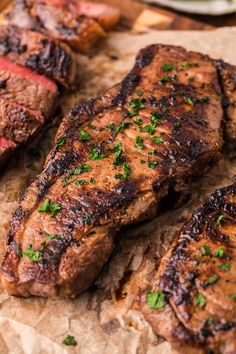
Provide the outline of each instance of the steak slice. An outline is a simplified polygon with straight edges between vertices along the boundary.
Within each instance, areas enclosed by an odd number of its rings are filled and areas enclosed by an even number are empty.
[[[22,0],[15,0],[4,12],[3,19],[3,23],[18,26],[18,27],[43,33],[53,38],[67,43],[70,47],[79,52],[86,54],[90,52],[97,40],[105,36],[105,32],[99,24],[91,18],[87,18],[86,16],[77,14],[59,6],[54,5],[46,1]]]
[[[208,198],[205,203],[194,212],[188,221],[179,232],[173,245],[161,262],[156,278],[152,283],[148,298],[148,304],[142,304],[142,309],[146,318],[151,324],[155,332],[169,340],[173,346],[182,353],[217,353],[231,354],[236,352],[236,238],[236,184],[219,189]],[[159,298],[158,304],[150,300]]]
[[[4,138],[5,137],[0,137],[0,164],[4,163],[11,152],[16,148],[16,144],[12,141]]]
[[[11,61],[15,62],[18,65],[26,67],[40,74],[48,77],[63,84],[68,86],[74,83],[76,75],[76,61],[73,53],[67,45],[51,39],[43,34],[23,29],[13,26],[0,26],[0,55],[5,57]]]
[[[225,109],[225,128],[226,138],[229,140],[236,141],[236,73],[235,66],[228,64],[220,60],[216,62],[217,67],[223,94],[223,105]]]
[[[4,58],[0,57],[0,98],[7,99],[14,101],[20,105],[24,106],[28,108],[33,111],[40,112],[46,119],[49,118],[52,113],[55,104],[55,100],[57,96],[57,87],[52,81],[25,68],[18,66],[10,61]]]
[[[57,134],[55,146],[47,158],[43,171],[27,189],[13,218],[9,235],[7,249],[2,263],[1,274],[2,284],[9,294],[26,296],[35,295],[58,297],[73,297],[87,289],[95,278],[110,255],[113,247],[113,237],[123,226],[154,217],[161,199],[168,194],[168,189],[173,189],[180,194],[185,192],[192,176],[203,173],[210,163],[219,157],[222,144],[221,124],[223,117],[221,102],[221,94],[215,62],[208,57],[198,53],[187,51],[181,47],[154,45],[146,48],[139,53],[135,66],[122,82],[109,90],[100,97],[74,109],[63,121]]]

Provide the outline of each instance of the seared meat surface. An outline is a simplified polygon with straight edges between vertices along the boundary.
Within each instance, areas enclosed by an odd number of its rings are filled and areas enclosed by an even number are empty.
[[[27,30],[12,26],[0,26],[0,55],[3,56],[21,66],[26,67],[42,75],[44,75],[67,86],[74,83],[76,74],[76,60],[74,54],[67,45],[54,40],[40,33]]]
[[[0,57],[0,98],[8,99],[13,100],[17,103],[26,107],[33,111],[39,112],[46,118],[48,118],[52,112],[58,92],[56,84],[50,80],[27,69],[16,65],[10,61],[4,58]]]
[[[236,266],[235,262],[236,256],[236,184],[218,190],[210,196],[202,206],[194,212],[188,221],[182,228],[177,236],[173,246],[162,260],[156,277],[153,281],[146,299],[142,307],[143,312],[146,318],[151,324],[155,332],[170,341],[174,347],[182,353],[198,353],[231,354],[236,353]]]
[[[9,294],[26,296],[33,295],[60,297],[73,297],[88,288],[110,255],[113,247],[113,237],[121,227],[152,217],[156,214],[160,199],[167,195],[170,187],[180,194],[186,191],[189,181],[193,175],[202,173],[210,163],[219,157],[222,144],[222,135],[221,126],[223,115],[221,100],[221,92],[215,62],[207,56],[172,46],[152,45],[139,52],[134,68],[120,84],[110,89],[102,96],[74,109],[65,117],[56,137],[55,147],[48,156],[43,171],[27,189],[13,218],[6,253],[2,263],[1,274],[2,284]]]
[[[14,25],[29,30],[40,32],[60,41],[65,42],[72,48],[75,50],[86,54],[90,52],[97,40],[105,36],[105,33],[99,23],[83,15],[78,15],[77,11],[73,12],[68,9],[55,5],[51,2],[44,1],[24,0],[15,0],[5,11],[3,17],[3,24]]]

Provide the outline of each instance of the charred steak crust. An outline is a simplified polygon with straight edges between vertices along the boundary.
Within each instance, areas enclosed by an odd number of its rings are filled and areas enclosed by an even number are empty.
[[[6,253],[2,263],[1,276],[3,286],[10,294],[27,296],[34,295],[61,297],[73,297],[86,289],[95,278],[111,253],[113,246],[113,236],[123,226],[153,217],[161,198],[168,194],[168,189],[172,188],[180,192],[186,189],[191,176],[202,173],[212,160],[219,158],[222,144],[221,124],[223,116],[221,104],[221,93],[215,63],[207,56],[172,46],[154,45],[142,50],[138,55],[135,66],[122,83],[113,87],[100,97],[74,109],[64,119],[58,131],[54,148],[47,158],[44,169],[27,190],[13,219]]]
[[[44,75],[67,86],[73,84],[75,80],[76,68],[76,62],[74,54],[67,45],[59,42],[39,33],[27,30],[14,26],[0,26],[0,55],[5,57],[19,65],[26,67],[42,75]]]
[[[184,353],[189,353],[190,348],[195,349],[197,353],[234,353],[236,349],[236,323],[235,319],[236,309],[236,276],[234,259],[236,255],[235,238],[236,204],[236,182],[232,185],[219,189],[208,198],[205,203],[194,212],[186,224],[182,227],[172,247],[161,262],[156,278],[151,289],[152,293],[161,293],[165,300],[165,304],[159,309],[149,308],[147,304],[142,305],[144,314],[153,327],[156,333],[163,336],[171,342],[175,348]],[[164,325],[164,321],[168,321],[168,326]]]

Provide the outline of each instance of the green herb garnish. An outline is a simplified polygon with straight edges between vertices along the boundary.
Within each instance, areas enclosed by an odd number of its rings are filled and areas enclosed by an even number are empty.
[[[216,252],[216,254],[215,252],[216,257],[223,258],[225,254],[225,251],[223,247],[220,247]]]
[[[77,345],[77,341],[76,341],[74,336],[69,335],[63,340],[63,344],[67,346],[75,346]]]
[[[152,142],[156,143],[157,144],[162,144],[164,141],[164,139],[160,137],[155,136],[153,137],[152,138]]]
[[[219,270],[226,271],[227,271],[231,269],[231,265],[228,263],[225,263],[221,264],[219,268],[221,269]]]
[[[87,183],[84,179],[79,180],[79,179],[75,181],[74,182],[73,184],[77,186],[84,185]]]
[[[217,218],[216,222],[218,225],[222,225],[222,223],[223,223],[225,218],[224,215],[219,215]]]
[[[134,145],[137,149],[142,150],[144,149],[144,144],[143,146],[144,139],[139,136],[136,136],[135,140]]]
[[[66,137],[62,137],[58,139],[56,143],[57,150],[58,149],[59,149],[66,144]]]
[[[206,298],[203,294],[199,293],[195,296],[194,302],[195,300],[195,304],[201,307],[204,307],[206,303]]]
[[[161,119],[160,118],[160,114],[156,112],[152,112],[151,115],[151,122],[155,124],[156,124],[160,123]]]
[[[207,245],[203,245],[201,248],[201,256],[211,256],[211,251],[209,246]]]
[[[189,97],[184,97],[185,102],[188,104],[193,106],[194,104],[193,100]]]
[[[66,176],[62,180],[63,187],[65,187],[70,184],[74,182],[76,181],[71,179],[73,178],[71,177],[79,175],[85,172],[89,172],[93,169],[90,166],[84,163],[82,163],[79,167],[69,170]]]
[[[46,246],[46,244],[44,241],[41,245],[41,248],[37,251],[33,250],[33,248],[32,244],[29,245],[27,251],[23,252],[21,252],[21,256],[25,256],[29,258],[32,262],[37,262],[41,260],[42,260],[42,254],[43,250]]]
[[[169,76],[165,76],[160,79],[160,83],[164,85],[167,83],[171,82],[171,77]]]
[[[46,234],[46,239],[50,240],[57,239],[63,239],[64,237],[64,235],[60,234],[48,234],[47,236]]]
[[[119,180],[129,179],[127,178],[129,178],[131,174],[131,170],[129,166],[125,161],[122,166],[123,167],[124,173],[123,175],[121,174],[120,173],[115,175],[115,178]]]
[[[139,126],[141,126],[143,123],[142,119],[139,118],[133,121]]]
[[[216,283],[217,279],[218,281],[218,276],[214,274],[215,275],[213,275],[208,279],[204,281],[203,286],[206,287],[215,283]]]
[[[158,150],[156,149],[152,149],[149,153],[148,151],[148,155],[154,155],[158,154]]]
[[[121,162],[122,158],[122,156],[123,152],[122,147],[120,142],[116,142],[113,147],[112,152],[114,153],[115,157],[115,159],[113,163],[115,166],[119,164]]]
[[[92,160],[97,160],[105,158],[107,156],[103,153],[100,153],[98,149],[97,148],[93,148],[90,153],[89,158]]]
[[[151,291],[153,292],[148,292],[146,301],[149,308],[154,309],[160,309],[164,307],[165,305],[165,296],[163,292],[161,291]]]
[[[204,103],[208,103],[210,101],[210,97],[209,96],[205,96],[200,100]]]
[[[140,127],[140,132],[146,132],[150,135],[153,135],[156,129],[156,124],[150,124],[145,126],[141,128]]]
[[[149,160],[148,163],[148,167],[151,169],[155,169],[158,164],[158,162]]]
[[[92,219],[91,215],[90,214],[86,214],[83,218],[84,223],[87,225],[91,225]]]
[[[108,125],[107,124],[106,128],[111,130],[115,132],[116,131],[116,127],[114,123],[112,123]]]
[[[122,131],[129,127],[131,124],[131,122],[124,122],[120,124],[120,125],[116,130],[116,134],[117,134]]]
[[[163,64],[161,68],[163,70],[161,71],[167,72],[172,70],[176,70],[176,66],[169,64]]]
[[[236,300],[236,293],[231,293],[233,294],[229,294],[229,297],[234,300]]]
[[[88,132],[81,128],[79,131],[79,137],[81,141],[88,141],[92,139],[92,137]]]
[[[60,204],[51,202],[50,199],[47,199],[39,206],[38,211],[41,212],[47,212],[51,213],[52,217],[54,217],[59,213],[61,209],[61,205]]]

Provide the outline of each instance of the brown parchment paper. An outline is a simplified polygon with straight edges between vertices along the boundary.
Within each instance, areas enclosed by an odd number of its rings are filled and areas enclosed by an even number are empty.
[[[32,354],[51,353],[62,354],[71,353],[132,354],[136,353],[165,354],[173,353],[168,343],[154,335],[150,327],[139,312],[131,308],[136,293],[141,285],[145,285],[153,269],[172,241],[174,233],[190,212],[205,196],[219,187],[231,182],[232,177],[236,172],[236,153],[228,148],[224,152],[221,160],[202,178],[194,182],[192,188],[192,198],[184,207],[164,213],[151,222],[126,229],[119,235],[116,248],[94,285],[85,294],[74,300],[63,301],[37,298],[25,299],[10,297],[0,288],[0,353],[23,353]],[[161,43],[181,45],[189,49],[201,51],[217,58],[221,58],[236,65],[236,53],[235,48],[236,28],[224,28],[209,32],[189,32],[155,31],[140,35],[120,33],[112,33],[94,58],[81,57],[81,91],[76,95],[69,96],[64,100],[63,107],[65,111],[77,101],[82,102],[121,80],[133,64],[137,51],[146,45],[153,43]],[[30,180],[36,173],[29,168],[32,163],[27,156],[29,147],[19,152],[11,159],[0,177],[0,256],[2,256],[10,221],[20,195]],[[52,125],[30,145],[38,147],[42,153],[41,159],[35,162],[35,168],[40,169],[45,156],[51,147],[57,125]],[[78,343],[77,347],[66,347],[61,343],[68,334],[74,335]]]

